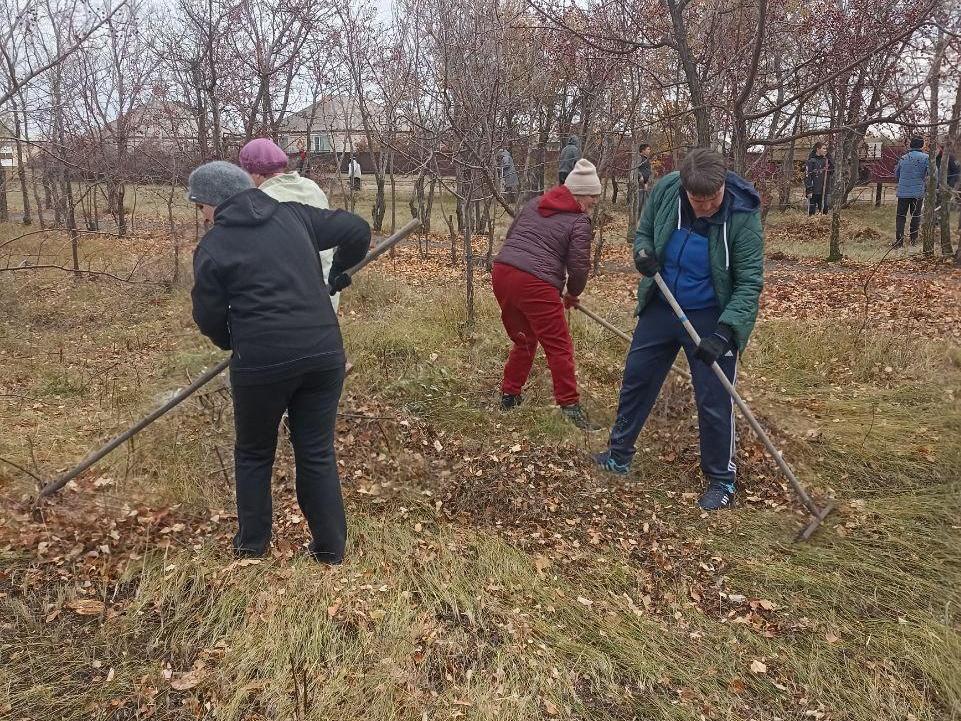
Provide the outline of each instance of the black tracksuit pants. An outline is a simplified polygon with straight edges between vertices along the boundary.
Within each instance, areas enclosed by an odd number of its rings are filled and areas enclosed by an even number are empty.
[[[346,521],[334,450],[335,420],[344,379],[344,368],[305,372],[291,379],[260,385],[233,386],[235,418],[235,474],[239,529],[234,540],[234,548],[240,552],[258,555],[266,552],[270,540],[272,520],[271,479],[279,428],[284,411],[288,411],[291,440],[295,454],[297,499],[313,537],[311,551],[318,560],[334,563],[342,562],[346,539]]]

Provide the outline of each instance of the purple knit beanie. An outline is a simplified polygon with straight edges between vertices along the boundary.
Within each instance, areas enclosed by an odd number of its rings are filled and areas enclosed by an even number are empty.
[[[239,163],[244,170],[252,174],[267,175],[287,170],[288,156],[278,145],[268,138],[259,138],[250,141],[241,149],[239,157]]]

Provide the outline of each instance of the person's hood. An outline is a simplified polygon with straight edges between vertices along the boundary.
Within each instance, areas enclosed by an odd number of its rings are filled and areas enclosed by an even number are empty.
[[[559,185],[552,188],[543,195],[539,200],[537,208],[539,213],[544,217],[550,217],[559,213],[579,213],[583,212],[580,206],[574,198],[569,189],[564,185]]]
[[[256,187],[236,194],[216,207],[214,219],[215,225],[230,226],[256,226],[265,223],[275,212],[279,203]]]
[[[920,157],[923,158],[928,158],[928,153],[922,150],[912,149],[907,152],[904,157],[907,158],[911,157],[916,158]]]
[[[567,141],[567,145],[573,145],[580,149],[580,138],[574,135],[570,135]]]
[[[296,202],[317,207],[327,207],[326,198],[315,182],[299,175],[296,171],[279,174],[267,179],[259,186],[260,190],[279,202]]]
[[[761,196],[752,183],[734,172],[728,170],[725,182],[725,194],[724,207],[727,211],[724,215],[725,219],[734,213],[753,213],[761,207]]]

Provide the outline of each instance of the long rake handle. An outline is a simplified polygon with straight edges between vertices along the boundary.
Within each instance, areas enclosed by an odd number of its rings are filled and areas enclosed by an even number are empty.
[[[748,406],[740,396],[716,361],[711,366],[716,376],[738,407],[794,489],[796,493],[810,513],[817,518],[822,518],[825,514],[814,502],[804,489],[789,466],[786,462]],[[701,339],[660,274],[656,272],[654,279],[663,296],[667,301],[691,338],[695,345],[699,344]]]
[[[585,307],[580,302],[575,307],[586,316],[596,322],[622,339],[630,345],[633,339],[626,333],[612,324],[604,318]],[[683,369],[672,365],[671,370],[681,376],[689,380],[691,377],[689,373]]]
[[[110,440],[106,445],[91,453],[75,466],[42,487],[39,492],[34,504],[38,504],[40,500],[62,489],[71,480],[83,472],[159,418],[166,414],[228,368],[230,360],[229,356],[197,378],[162,405],[119,435]],[[360,262],[346,271],[351,277],[422,225],[420,219],[414,219],[379,244]]]

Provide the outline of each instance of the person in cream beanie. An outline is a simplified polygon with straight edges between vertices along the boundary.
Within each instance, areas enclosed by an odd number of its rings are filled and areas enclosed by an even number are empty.
[[[594,164],[588,160],[582,158],[578,160],[564,181],[564,185],[568,188],[572,195],[595,196],[602,194],[602,186]]]

